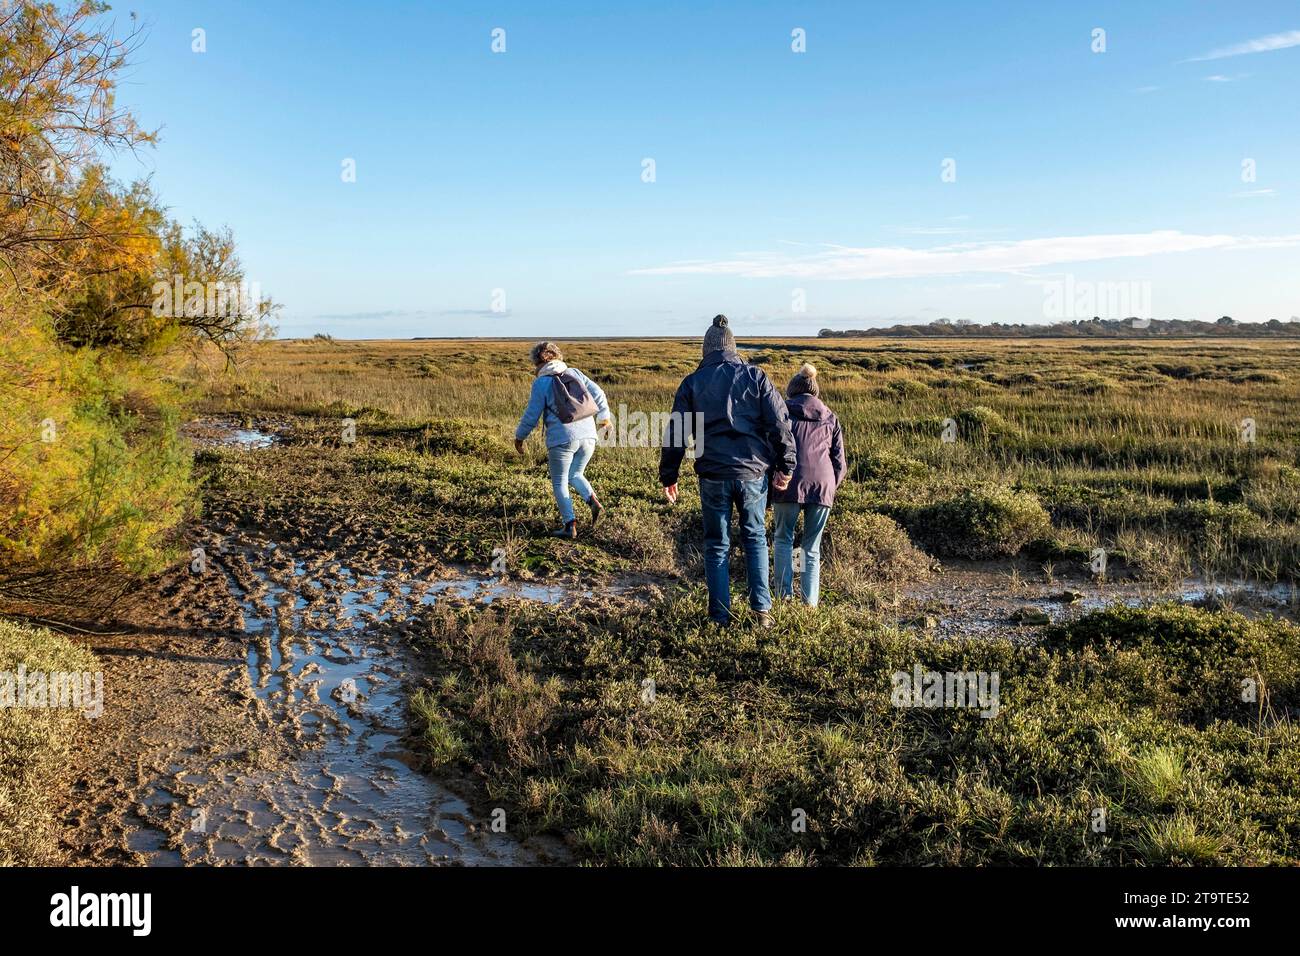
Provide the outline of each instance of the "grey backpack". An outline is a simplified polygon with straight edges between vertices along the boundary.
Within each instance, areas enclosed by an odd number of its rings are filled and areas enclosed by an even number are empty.
[[[569,424],[596,415],[598,410],[594,400],[581,380],[570,369],[562,373],[552,375],[552,399],[556,415],[562,423]]]

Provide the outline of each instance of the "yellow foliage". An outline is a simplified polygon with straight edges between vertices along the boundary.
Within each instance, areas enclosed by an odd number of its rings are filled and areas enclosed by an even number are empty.
[[[138,574],[154,570],[167,559],[169,533],[193,506],[189,454],[177,432],[179,398],[149,366],[125,354],[86,349],[61,350],[39,321],[7,324],[0,332],[0,392],[5,398],[5,413],[0,422],[0,579],[36,569],[117,568]]]

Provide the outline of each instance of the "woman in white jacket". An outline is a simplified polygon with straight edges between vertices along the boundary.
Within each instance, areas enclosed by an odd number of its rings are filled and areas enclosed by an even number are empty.
[[[571,540],[577,537],[575,515],[569,487],[575,488],[591,510],[593,528],[597,524],[604,510],[584,473],[597,445],[597,426],[604,428],[609,425],[610,415],[607,399],[602,389],[580,371],[565,365],[560,348],[554,342],[542,341],[531,347],[530,358],[536,371],[528,402],[515,433],[515,449],[522,456],[524,441],[541,420],[544,427],[552,486],[561,517],[561,527],[553,532],[554,536]],[[580,386],[594,402],[596,413],[568,422],[563,421],[556,406],[554,393],[556,376],[568,380],[559,384]]]

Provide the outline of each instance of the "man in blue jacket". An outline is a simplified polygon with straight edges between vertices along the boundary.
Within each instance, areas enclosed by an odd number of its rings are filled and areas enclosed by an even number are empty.
[[[773,488],[786,489],[798,461],[786,405],[763,371],[740,358],[726,317],[718,314],[704,337],[702,363],[679,385],[661,451],[660,480],[669,503],[677,502],[677,481],[689,436],[695,443],[695,470],[699,480],[704,529],[704,558],[710,620],[723,625],[730,624],[729,529],[732,506],[737,508],[746,560],[749,603],[762,627],[771,627],[765,512],[770,471]]]

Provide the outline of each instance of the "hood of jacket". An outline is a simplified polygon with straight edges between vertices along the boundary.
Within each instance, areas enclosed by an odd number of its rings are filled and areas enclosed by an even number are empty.
[[[787,400],[787,409],[792,420],[817,421],[829,420],[832,414],[827,406],[817,397],[810,394],[802,394]]]
[[[744,361],[736,350],[721,349],[715,349],[703,357],[697,368],[705,368],[715,366],[725,362],[737,364],[745,364]]]
[[[568,370],[567,364],[560,360],[552,360],[539,367],[536,373],[537,377],[548,375],[558,375]]]

